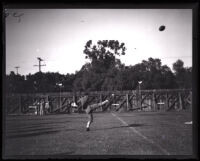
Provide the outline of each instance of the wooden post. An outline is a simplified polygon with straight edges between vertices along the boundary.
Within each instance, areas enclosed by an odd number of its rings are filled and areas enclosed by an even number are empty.
[[[148,102],[148,106],[149,104],[148,111],[150,111],[151,103],[151,99],[149,97]]]
[[[73,102],[75,102],[75,95],[73,95]]]
[[[134,96],[133,95],[129,95],[129,103],[130,107],[129,105],[129,110],[133,108],[133,98]]]
[[[52,111],[52,103],[50,97],[51,96],[48,96],[49,106],[49,113],[53,112]]]
[[[129,108],[129,96],[130,95],[126,94],[126,101],[127,99],[126,103],[127,101],[127,107],[126,109],[128,112]]]
[[[168,104],[168,93],[166,93],[165,98],[165,112],[167,110],[169,105]]]
[[[102,103],[102,95],[100,93],[100,103]],[[103,111],[103,108],[101,104],[101,111]]]
[[[142,99],[140,86],[139,84],[139,107],[142,112],[142,106],[141,101],[142,103],[141,99]]]
[[[136,96],[136,100],[137,108],[139,108],[139,93],[137,93]]]
[[[20,94],[19,99],[19,112],[22,113],[23,112],[22,103],[22,96]]]
[[[177,111],[178,106],[177,101],[178,101],[178,97],[177,93],[176,93],[174,101],[175,102],[174,107]]]
[[[140,92],[139,92],[137,100],[137,104],[139,109],[141,110],[141,103]]]
[[[178,95],[179,99],[179,109],[182,110],[183,109],[182,102],[181,93],[179,91]]]
[[[152,93],[152,102],[153,110],[155,111],[156,108],[155,95],[156,94]]]
[[[191,101],[190,106],[192,112],[192,91],[190,91],[190,97]]]
[[[62,105],[61,104],[61,87],[60,87],[59,100],[59,107],[60,109]]]

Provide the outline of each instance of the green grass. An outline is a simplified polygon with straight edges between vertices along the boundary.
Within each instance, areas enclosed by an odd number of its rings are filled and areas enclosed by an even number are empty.
[[[37,116],[7,116],[6,120],[5,139],[5,154],[8,158],[14,155],[26,156],[25,158],[31,155],[43,155],[49,158],[50,157],[56,155],[166,155],[159,147],[166,150],[171,155],[192,155],[192,125],[187,125],[183,123],[192,120],[192,114],[189,112],[132,112],[128,113],[114,113],[118,116],[116,117],[109,113],[94,113],[94,121],[91,127],[91,131],[87,132],[85,128],[87,121],[87,116],[84,114],[70,114]],[[128,125],[123,124],[117,117],[125,121]],[[145,139],[137,134],[139,133],[148,139]],[[135,129],[138,133],[134,132]]]

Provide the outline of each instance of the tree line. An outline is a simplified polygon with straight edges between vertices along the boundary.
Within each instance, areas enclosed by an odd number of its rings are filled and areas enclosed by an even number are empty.
[[[118,57],[125,54],[126,50],[125,43],[121,43],[117,40],[100,40],[95,43],[90,40],[86,43],[83,53],[85,54],[85,58],[89,60],[89,62],[83,65],[81,69],[72,74],[62,74],[51,72],[38,72],[34,74],[30,74],[26,76],[17,74],[15,74],[12,70],[9,75],[6,75],[6,92],[11,93],[26,93],[43,92],[41,93],[50,92],[58,92],[61,90],[66,92],[87,91],[95,91],[126,90],[136,90],[138,87],[138,82],[142,80],[141,89],[187,89],[192,89],[192,67],[184,67],[184,62],[179,59],[173,63],[173,72],[167,65],[163,65],[160,59],[151,57],[146,60],[142,60],[142,62],[134,65],[127,66],[122,63]],[[62,82],[62,86],[57,85]]]

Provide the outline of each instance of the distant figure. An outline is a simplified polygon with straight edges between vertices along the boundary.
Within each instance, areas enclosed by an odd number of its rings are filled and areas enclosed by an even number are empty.
[[[50,108],[49,102],[48,100],[45,104],[45,114],[48,113],[49,108]]]
[[[33,104],[33,105],[35,108],[35,113],[33,114],[38,115],[38,109],[39,103],[35,98]]]
[[[44,113],[44,103],[45,103],[43,99],[42,99],[40,103],[40,115],[43,115]]]
[[[38,115],[39,115],[40,103],[37,99],[36,99],[33,104],[34,105],[36,106],[36,110],[35,114]]]
[[[75,102],[71,101],[69,101],[68,104],[68,113],[74,112],[74,110],[78,108],[78,106]]]

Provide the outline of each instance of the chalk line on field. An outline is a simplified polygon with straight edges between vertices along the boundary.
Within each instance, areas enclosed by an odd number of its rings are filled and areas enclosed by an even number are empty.
[[[170,155],[170,153],[159,145],[157,144],[152,140],[148,138],[142,134],[133,127],[129,127],[132,131],[141,137],[148,142],[152,144],[158,148],[166,155]],[[125,126],[129,126],[126,122],[119,117],[113,113],[111,113],[112,115],[122,122]]]

